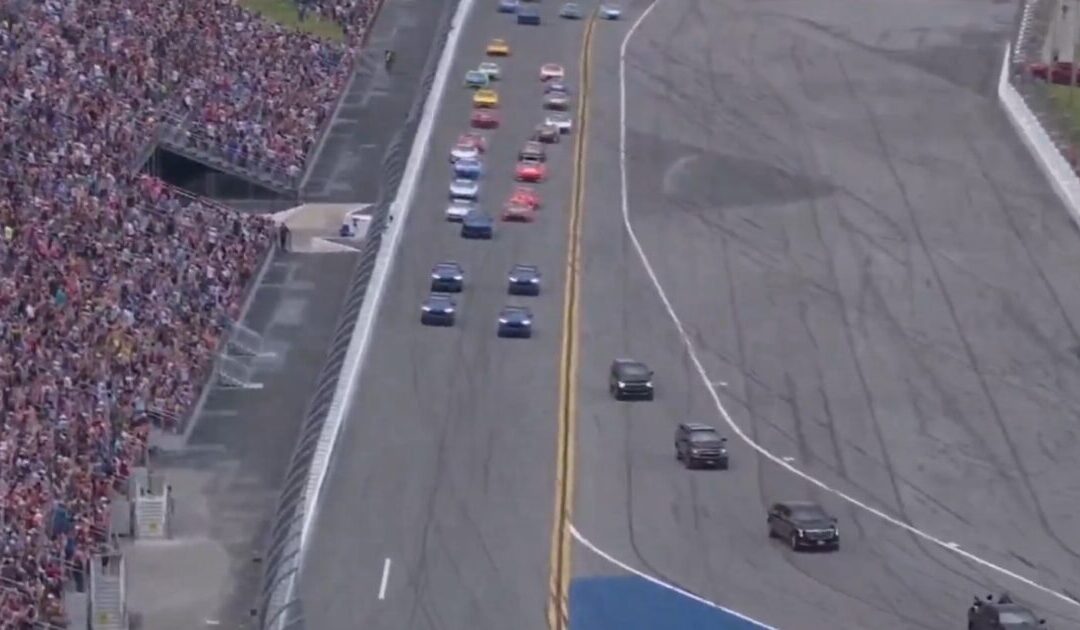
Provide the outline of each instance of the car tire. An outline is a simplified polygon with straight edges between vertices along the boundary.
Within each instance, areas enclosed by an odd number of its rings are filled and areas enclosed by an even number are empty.
[[[677,461],[682,461],[683,457],[682,453],[681,452],[677,446],[675,448],[675,457]]]
[[[797,534],[793,532],[790,536],[789,540],[789,544],[793,552],[794,551],[798,551],[798,538]]]
[[[778,538],[778,537],[775,531],[771,525],[768,525],[768,536],[769,540]]]

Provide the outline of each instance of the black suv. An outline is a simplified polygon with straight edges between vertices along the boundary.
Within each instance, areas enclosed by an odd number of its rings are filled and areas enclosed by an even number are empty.
[[[968,608],[968,630],[1032,630],[1042,627],[1046,627],[1046,619],[1037,619],[1034,613],[1028,608],[1014,602],[1007,593],[1003,593],[995,602],[993,595],[988,595],[984,601],[975,596],[974,603]]]
[[[697,467],[712,467],[726,470],[728,466],[728,455],[726,447],[727,439],[720,436],[714,428],[708,425],[693,423],[682,423],[677,426],[674,442],[677,460],[683,462],[684,466],[689,469]]]
[[[609,381],[609,391],[616,400],[636,399],[653,400],[654,394],[652,379],[653,373],[644,363],[627,359],[616,359],[611,363]]]
[[[769,537],[788,541],[792,550],[809,549],[825,549],[838,550],[840,545],[837,519],[827,514],[824,509],[815,503],[800,501],[787,501],[773,504],[769,511],[767,520]]]

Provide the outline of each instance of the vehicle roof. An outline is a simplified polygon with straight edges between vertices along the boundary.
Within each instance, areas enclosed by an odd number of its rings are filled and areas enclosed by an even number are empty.
[[[465,222],[492,222],[493,218],[487,213],[477,208],[472,208],[465,218]]]
[[[472,74],[473,75],[481,74],[485,76],[485,79],[487,75],[481,71],[477,68],[478,69],[471,69],[467,70],[466,74],[468,75]]]
[[[547,69],[563,69],[562,65],[554,62],[547,62],[542,65],[542,68]]]
[[[531,310],[528,306],[514,305],[507,305],[503,307],[501,312],[505,315],[514,314],[531,315]]]
[[[455,178],[452,183],[454,185],[463,185],[478,186],[479,184],[474,180],[466,178]]]
[[[445,292],[431,292],[426,299],[429,301],[440,301],[455,302],[452,294]]]
[[[569,114],[562,112],[554,112],[547,115],[548,120],[567,120],[567,121],[571,120]]]
[[[443,268],[452,267],[458,269],[462,268],[462,266],[459,262],[450,260],[452,261],[443,261],[435,263],[435,267],[439,268]]]
[[[527,264],[517,263],[512,266],[511,271],[528,271],[539,272],[538,266],[533,264]]]
[[[716,429],[712,426],[700,423],[684,423],[683,426],[687,429],[691,431],[716,431]]]

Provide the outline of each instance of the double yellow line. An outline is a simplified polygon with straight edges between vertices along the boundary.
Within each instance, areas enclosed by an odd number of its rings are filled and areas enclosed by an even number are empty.
[[[569,530],[573,505],[574,483],[574,451],[575,431],[578,319],[580,291],[581,238],[585,181],[584,174],[587,144],[587,119],[590,81],[592,37],[596,18],[595,12],[586,22],[580,61],[580,96],[576,114],[573,181],[571,197],[561,353],[556,462],[555,509],[552,534],[548,613],[548,625],[551,630],[565,630],[569,627],[568,592],[572,576],[571,553],[572,540]]]

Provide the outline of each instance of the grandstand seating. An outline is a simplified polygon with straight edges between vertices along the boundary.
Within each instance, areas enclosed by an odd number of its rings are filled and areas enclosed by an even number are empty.
[[[348,34],[344,44],[326,43],[269,23],[228,0],[36,0],[4,2],[0,10],[0,347],[0,630],[62,626],[64,586],[108,540],[108,498],[125,485],[131,467],[144,457],[151,418],[177,418],[187,413],[207,377],[217,347],[273,240],[269,221],[180,193],[159,180],[136,172],[153,144],[168,136],[175,145],[198,143],[198,149],[269,177],[296,179],[345,81],[376,0],[304,0],[307,10],[323,12],[339,22]]]

